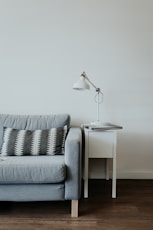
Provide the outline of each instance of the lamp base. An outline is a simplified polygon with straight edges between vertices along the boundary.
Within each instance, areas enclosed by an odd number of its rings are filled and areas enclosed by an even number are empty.
[[[90,122],[91,125],[97,127],[99,127],[103,125],[103,123],[101,121],[98,120]]]

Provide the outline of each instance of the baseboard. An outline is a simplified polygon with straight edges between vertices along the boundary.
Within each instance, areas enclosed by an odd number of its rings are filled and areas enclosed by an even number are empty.
[[[153,179],[153,171],[118,171],[117,174],[117,179]],[[89,175],[89,179],[105,179],[105,173],[92,173]],[[112,177],[112,173],[110,170],[110,180]]]
[[[117,179],[153,179],[153,171],[120,171],[118,172],[117,173]],[[111,176],[111,173],[110,174]]]

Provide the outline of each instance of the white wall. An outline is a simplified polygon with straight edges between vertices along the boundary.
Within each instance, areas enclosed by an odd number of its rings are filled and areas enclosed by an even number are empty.
[[[96,105],[93,99],[95,94],[94,90],[87,92],[77,92],[72,89],[72,85],[79,77],[82,71],[86,71],[89,78],[99,87],[104,91],[104,101],[100,109],[100,116],[102,121],[108,121],[124,126],[123,130],[118,132],[118,141],[117,170],[118,178],[153,178],[153,69],[153,0],[0,0],[0,113],[40,114],[59,113],[70,113],[72,117],[72,124],[76,125],[96,119]]]

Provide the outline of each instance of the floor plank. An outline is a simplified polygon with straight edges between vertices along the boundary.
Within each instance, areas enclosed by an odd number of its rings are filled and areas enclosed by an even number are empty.
[[[104,180],[89,180],[89,198],[85,199],[82,197],[79,203],[79,218],[71,218],[70,213],[71,205],[71,201],[55,202],[26,202],[28,203],[21,202],[17,203],[13,202],[0,202],[0,230],[40,230],[59,229],[72,230],[81,230],[86,229],[91,230],[93,229],[98,230],[102,229],[103,230],[148,230],[153,229],[153,180],[117,180],[117,199],[111,199],[111,180],[108,181]]]

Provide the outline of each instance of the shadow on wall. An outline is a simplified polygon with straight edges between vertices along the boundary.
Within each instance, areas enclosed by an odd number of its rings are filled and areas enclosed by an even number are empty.
[[[132,177],[132,179],[143,178],[150,179],[151,176],[153,179],[153,133],[126,133],[123,131],[118,134],[117,147],[117,170],[119,177]]]

